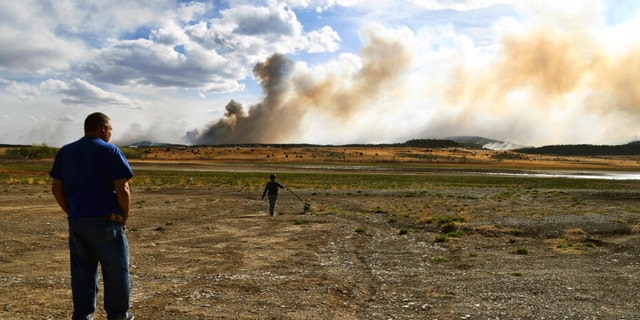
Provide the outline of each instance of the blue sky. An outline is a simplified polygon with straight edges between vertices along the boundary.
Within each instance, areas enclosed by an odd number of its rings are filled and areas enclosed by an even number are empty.
[[[0,144],[46,144],[58,147],[82,136],[82,123],[87,114],[99,111],[111,116],[114,128],[112,143],[127,144],[143,140],[190,144],[247,143],[307,143],[330,144],[403,142],[410,139],[476,135],[526,145],[565,144],[572,143],[617,144],[640,139],[640,72],[640,36],[640,0],[626,1],[578,0],[571,1],[451,0],[360,1],[356,0],[224,1],[123,1],[80,0],[46,1],[0,1]]]

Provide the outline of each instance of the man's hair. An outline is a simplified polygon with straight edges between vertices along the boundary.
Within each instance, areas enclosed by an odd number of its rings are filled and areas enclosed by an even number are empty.
[[[103,126],[108,124],[110,122],[110,118],[104,114],[99,112],[97,112],[90,114],[85,120],[84,125],[84,129],[85,133],[88,132],[93,132],[99,129]]]

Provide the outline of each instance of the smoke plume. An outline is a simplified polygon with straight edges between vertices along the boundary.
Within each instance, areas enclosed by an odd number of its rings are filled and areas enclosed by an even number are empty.
[[[359,55],[344,54],[327,64],[310,67],[303,63],[296,63],[277,53],[255,66],[254,73],[263,88],[264,96],[262,102],[245,108],[233,99],[226,105],[226,114],[201,132],[197,130],[189,133],[190,142],[197,144],[262,143],[367,143],[400,142],[410,139],[470,135],[478,135],[525,145],[577,143],[619,143],[638,135],[637,123],[640,119],[640,67],[640,42],[629,37],[640,24],[640,19],[606,29],[591,24],[593,20],[576,21],[574,14],[552,25],[542,18],[505,27],[494,46],[482,47],[456,32],[443,33],[438,30],[415,30],[374,28],[362,33],[365,44]]]
[[[325,115],[330,123],[337,123],[341,126],[348,124],[349,120],[358,115],[366,105],[377,98],[382,87],[389,84],[409,66],[412,57],[400,40],[391,40],[378,36],[372,32],[367,34],[370,38],[369,44],[361,51],[361,63],[346,60],[347,68],[337,68],[324,70],[320,72],[296,64],[281,54],[274,54],[265,61],[256,65],[253,70],[263,89],[264,98],[260,103],[250,106],[246,112],[241,104],[233,100],[226,105],[224,118],[218,120],[201,132],[197,131],[187,133],[187,139],[196,145],[208,145],[242,143],[278,143],[302,141],[300,133],[306,125],[314,125],[304,121],[306,116],[315,112]]]
[[[187,133],[194,144],[202,145],[207,144],[258,143],[281,140],[295,123],[283,122],[281,118],[288,118],[289,110],[284,110],[283,101],[289,87],[289,78],[293,65],[291,61],[281,54],[274,54],[264,62],[256,65],[253,70],[254,74],[262,86],[265,97],[263,101],[250,107],[246,112],[241,104],[232,99],[225,107],[226,112],[223,118],[212,124],[201,133],[197,131]]]

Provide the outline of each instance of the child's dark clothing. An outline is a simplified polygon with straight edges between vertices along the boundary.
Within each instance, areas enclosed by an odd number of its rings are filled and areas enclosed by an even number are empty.
[[[262,198],[264,199],[265,195],[269,194],[268,195],[269,201],[269,212],[272,217],[275,213],[275,208],[277,200],[278,193],[278,189],[280,188],[284,189],[286,187],[275,180],[271,180],[271,181],[267,183],[263,192]]]

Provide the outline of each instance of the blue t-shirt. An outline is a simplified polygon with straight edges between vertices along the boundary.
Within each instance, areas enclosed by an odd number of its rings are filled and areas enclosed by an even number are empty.
[[[51,177],[62,181],[66,198],[69,206],[68,216],[72,218],[85,217],[97,217],[112,213],[122,214],[117,203],[117,198],[113,182],[120,179],[130,179],[134,175],[124,155],[118,147],[99,138],[85,137],[62,147],[57,153],[50,173]]]

